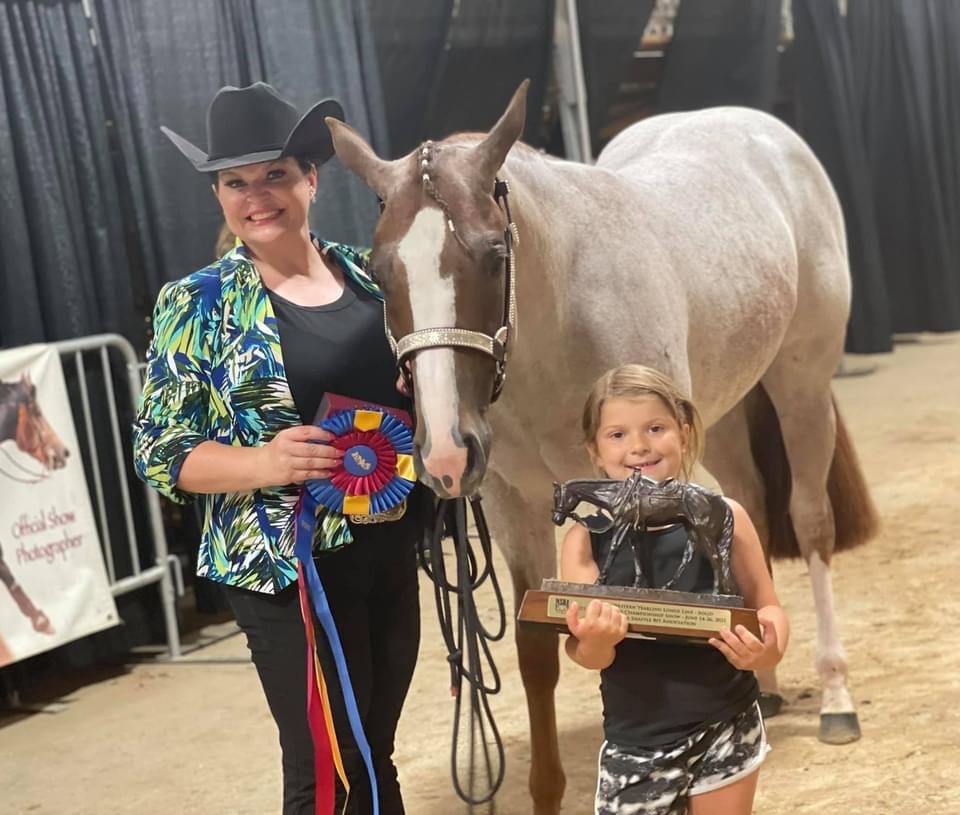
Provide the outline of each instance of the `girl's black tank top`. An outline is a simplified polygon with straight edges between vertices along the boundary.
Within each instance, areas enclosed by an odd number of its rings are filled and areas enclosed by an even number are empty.
[[[709,645],[626,639],[618,645],[614,662],[600,674],[605,738],[614,744],[646,748],[659,748],[686,738],[709,724],[729,719],[745,710],[758,698],[759,690],[754,674],[734,668],[719,651]],[[646,573],[655,587],[661,587],[675,574],[687,542],[684,526],[678,525],[660,530],[636,533],[624,541],[610,569],[608,581],[610,585],[633,585],[635,568],[632,546],[635,542]],[[673,588],[682,591],[709,593],[713,586],[713,571],[706,557],[695,551],[693,560]],[[602,567],[608,554],[613,534],[612,530],[600,535],[591,533],[591,544],[595,562]]]

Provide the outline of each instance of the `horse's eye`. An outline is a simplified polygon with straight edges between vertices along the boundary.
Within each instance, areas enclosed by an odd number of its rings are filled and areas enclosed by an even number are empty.
[[[506,245],[502,241],[492,242],[488,250],[487,257],[492,271],[498,272],[502,269],[508,254]]]
[[[386,204],[385,200],[378,196],[377,201],[380,214],[384,212]]]

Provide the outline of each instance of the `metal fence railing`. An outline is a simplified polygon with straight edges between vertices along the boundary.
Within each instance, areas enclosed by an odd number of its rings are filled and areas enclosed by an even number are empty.
[[[121,426],[122,417],[131,419],[141,391],[141,366],[133,346],[119,334],[102,334],[51,343],[60,354],[68,386],[78,396],[73,402],[74,416],[112,593],[117,596],[155,584],[159,590],[170,659],[180,657],[181,649],[176,608],[176,595],[184,593],[180,560],[169,553],[157,494],[137,479],[132,469],[128,427]]]

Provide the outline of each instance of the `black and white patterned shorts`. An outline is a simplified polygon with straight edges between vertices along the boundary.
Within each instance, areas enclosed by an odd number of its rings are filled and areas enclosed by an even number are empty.
[[[713,724],[668,748],[650,750],[620,746],[605,741],[600,749],[598,783],[596,795],[596,815],[682,815],[687,812],[687,797],[711,791],[735,782],[755,771],[764,760],[769,749],[758,702],[731,720]]]

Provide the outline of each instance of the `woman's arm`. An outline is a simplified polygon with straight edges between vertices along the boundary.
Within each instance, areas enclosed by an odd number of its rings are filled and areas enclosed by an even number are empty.
[[[209,419],[212,401],[221,399],[211,381],[211,368],[216,352],[212,345],[218,318],[219,278],[205,270],[165,286],[160,292],[154,314],[154,336],[148,352],[144,383],[133,432],[134,462],[138,476],[172,500],[187,503],[198,493],[230,493],[303,482],[309,479],[326,477],[343,454],[326,444],[332,435],[314,426],[295,426],[281,431],[262,447],[243,447],[212,440]]]
[[[316,426],[305,425],[292,427],[279,432],[269,443],[260,447],[231,446],[211,441],[204,441],[190,451],[183,462],[176,483],[178,489],[192,493],[227,493],[248,491],[260,488],[298,483],[308,480],[328,477],[331,470],[342,457],[342,452],[325,443],[333,437],[330,433]]]
[[[166,284],[159,293],[153,316],[154,335],[147,353],[144,382],[133,427],[133,463],[139,477],[172,501],[185,504],[193,499],[193,495],[177,488],[180,468],[187,455],[199,445],[209,440],[210,432],[208,417],[211,389],[208,371],[211,357],[207,326],[214,322],[217,282],[211,275],[197,273],[185,279]]]
[[[711,639],[710,643],[719,649],[734,666],[743,670],[770,669],[781,661],[789,640],[789,621],[777,597],[760,540],[749,516],[742,506],[730,499],[726,499],[732,510],[734,519],[734,536],[731,559],[731,567],[747,607],[756,609],[761,628],[762,641],[741,626],[732,632],[723,632],[722,639]]]

